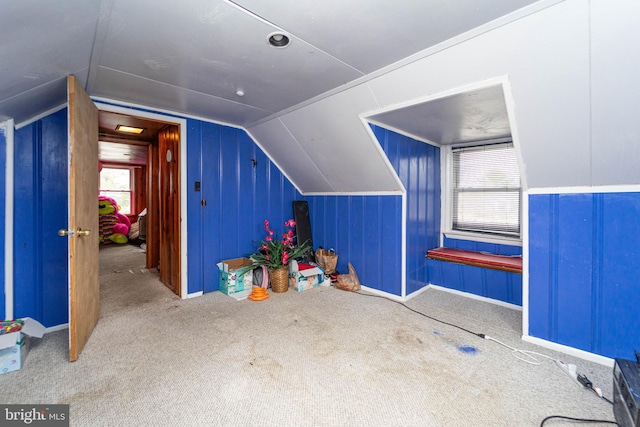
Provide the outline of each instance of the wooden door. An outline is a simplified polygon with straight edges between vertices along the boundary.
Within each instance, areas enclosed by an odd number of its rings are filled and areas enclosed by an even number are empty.
[[[82,87],[74,76],[69,76],[68,81],[69,135],[69,223],[67,231],[69,246],[69,323],[70,361],[77,360],[98,321],[99,313],[99,293],[98,260],[99,245],[98,212],[98,110]]]
[[[160,251],[159,256],[160,280],[177,294],[181,295],[180,274],[180,228],[181,222],[180,199],[180,166],[179,152],[180,148],[180,135],[178,126],[171,125],[162,130],[159,134],[159,142],[158,146],[159,156],[158,168],[159,176],[159,213],[158,222]]]

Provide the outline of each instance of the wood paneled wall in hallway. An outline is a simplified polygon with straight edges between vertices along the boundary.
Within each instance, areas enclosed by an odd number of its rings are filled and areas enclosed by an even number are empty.
[[[159,240],[160,251],[159,256],[160,280],[179,295],[181,287],[180,280],[180,225],[181,221],[180,210],[180,135],[178,126],[171,125],[161,131],[159,135],[158,152],[159,190],[159,214],[158,218]]]

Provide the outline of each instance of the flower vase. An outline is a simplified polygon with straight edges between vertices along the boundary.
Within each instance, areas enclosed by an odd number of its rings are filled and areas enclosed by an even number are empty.
[[[288,266],[284,266],[276,269],[269,269],[269,277],[271,284],[272,291],[276,293],[280,293],[287,292],[288,288],[288,282],[289,270]]]

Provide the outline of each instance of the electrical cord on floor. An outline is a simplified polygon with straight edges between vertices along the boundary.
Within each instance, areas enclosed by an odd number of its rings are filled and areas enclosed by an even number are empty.
[[[396,303],[413,312],[434,321],[456,328],[480,338],[489,340],[501,345],[511,350],[511,354],[516,358],[524,362],[535,365],[539,365],[540,361],[533,356],[534,355],[547,358],[551,360],[555,360],[553,358],[540,353],[526,350],[517,349],[485,334],[474,332],[452,323],[446,322],[423,313],[412,308],[401,302],[390,299],[383,296],[362,293],[360,292],[353,292],[359,295],[384,299]]]
[[[561,419],[579,422],[582,423],[602,423],[618,425],[616,421],[602,420],[588,419],[576,418],[558,415],[549,416],[542,420],[540,427],[544,426],[545,422],[551,419]],[[598,389],[593,387],[592,383],[586,376],[582,375],[578,375],[577,379],[584,387],[589,389],[593,391],[596,395],[604,400],[609,403],[613,405],[613,402],[602,395],[601,391]]]
[[[360,292],[352,292],[362,296],[378,298],[393,302],[402,306],[410,311],[429,319],[461,330],[468,333],[484,339],[486,335],[479,333],[477,333],[454,324],[443,321],[439,319],[435,318],[413,309],[401,302],[390,299],[383,296],[369,294],[365,294]]]
[[[412,312],[439,323],[453,327],[483,339],[487,339],[505,347],[511,350],[512,356],[526,363],[534,365],[540,365],[541,362],[535,356],[546,358],[555,361],[554,358],[534,351],[518,349],[508,345],[494,338],[482,333],[478,333],[448,322],[443,321],[416,310],[399,301],[393,300],[383,296],[362,293],[360,292],[352,292],[359,295],[364,296],[384,299],[400,305]],[[591,390],[599,397],[611,404],[613,404],[611,400],[602,395],[601,391],[593,386],[592,382],[585,375],[578,375],[577,379],[583,386]]]
[[[510,346],[502,342],[487,335],[485,335],[485,339],[495,342],[511,350],[512,356],[526,363],[534,365],[540,365],[540,361],[533,355],[545,358],[555,361],[555,359],[551,357],[534,351],[518,349]]]
[[[616,421],[602,420],[588,419],[576,418],[564,416],[557,415],[549,416],[542,420],[540,427],[543,427],[546,421],[553,419],[561,419],[579,422],[582,423],[604,423],[618,425]],[[613,405],[613,402],[602,395],[602,393],[599,388],[594,388],[592,383],[586,376],[582,375],[578,375],[577,378],[578,382],[595,393],[599,397],[609,403]]]
[[[604,420],[588,419],[576,418],[564,416],[557,415],[553,415],[545,418],[541,421],[540,427],[543,427],[545,423],[549,420],[554,419],[562,419],[566,420],[579,422],[584,423],[602,423],[618,425],[615,421]]]
[[[577,377],[578,382],[584,386],[586,388],[594,392],[597,396],[601,398],[613,406],[613,402],[604,396],[599,388],[595,388],[590,380],[584,375],[579,374]]]

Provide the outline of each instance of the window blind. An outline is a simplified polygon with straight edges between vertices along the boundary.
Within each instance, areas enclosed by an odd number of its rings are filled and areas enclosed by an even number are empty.
[[[490,234],[512,237],[520,237],[520,214],[521,192],[520,177],[515,150],[512,143],[501,143],[488,145],[457,148],[452,149],[453,170],[452,225],[453,230]]]

